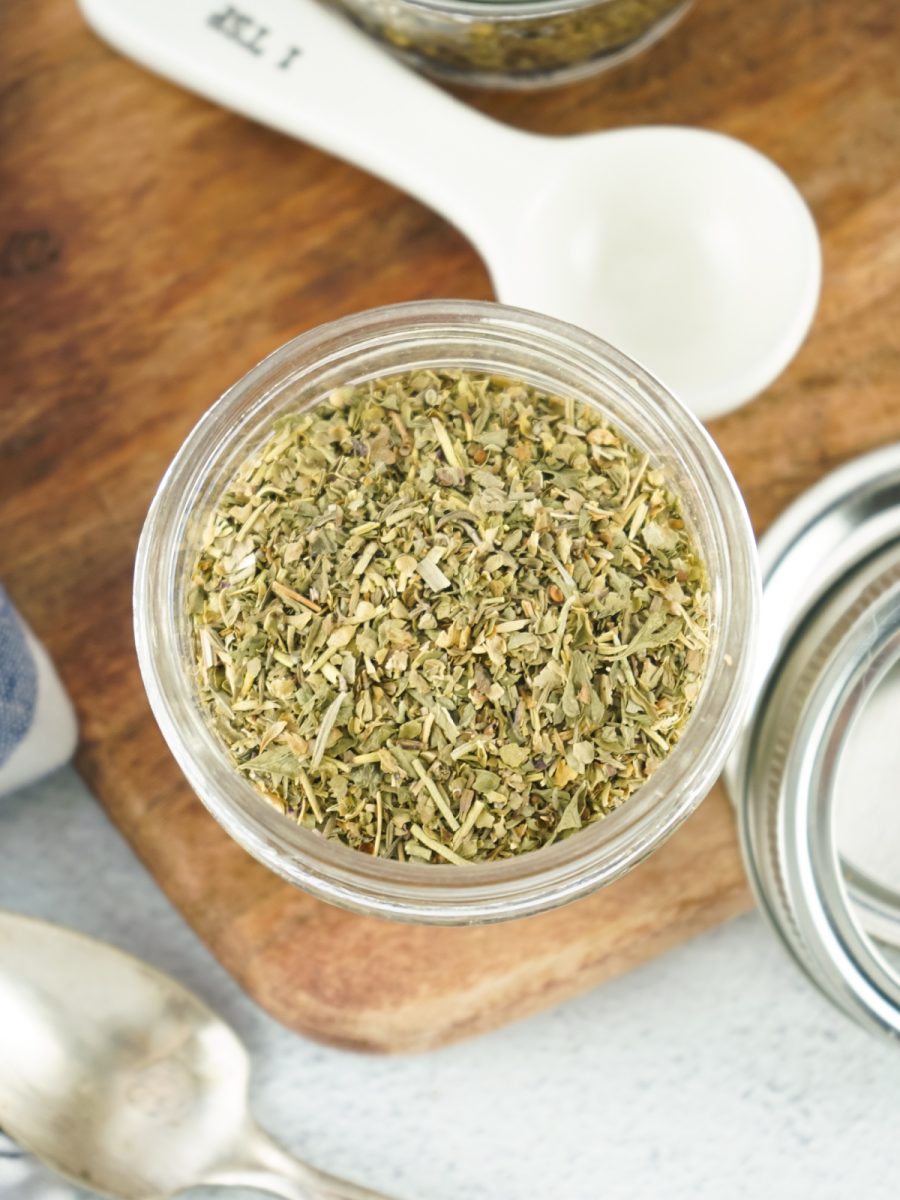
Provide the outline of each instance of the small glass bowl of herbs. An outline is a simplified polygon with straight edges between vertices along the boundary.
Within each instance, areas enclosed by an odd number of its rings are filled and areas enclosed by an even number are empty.
[[[364,30],[378,37],[415,68],[457,84],[526,90],[584,79],[630,58],[666,34],[686,12],[692,0],[331,0],[349,14]]]
[[[201,799],[236,839],[269,866],[324,899],[370,912],[436,922],[491,920],[537,912],[609,882],[651,851],[701,801],[732,745],[747,695],[757,596],[754,540],[734,482],[702,427],[650,377],[601,341],[554,320],[490,304],[435,302],[377,310],[313,331],[280,349],[226,394],[187,439],[155,499],[142,539],[136,574],[136,629],[141,666],[152,706],[169,745]]]

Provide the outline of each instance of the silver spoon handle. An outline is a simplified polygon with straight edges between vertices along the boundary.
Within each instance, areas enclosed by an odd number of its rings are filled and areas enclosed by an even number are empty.
[[[297,1159],[261,1130],[253,1128],[244,1145],[237,1150],[234,1160],[214,1172],[204,1182],[217,1185],[249,1187],[265,1191],[288,1200],[391,1200],[383,1194],[335,1177]]]

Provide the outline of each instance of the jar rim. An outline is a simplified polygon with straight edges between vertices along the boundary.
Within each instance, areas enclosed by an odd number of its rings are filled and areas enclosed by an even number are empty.
[[[200,799],[236,841],[275,872],[327,902],[383,916],[447,925],[525,916],[565,903],[612,881],[655,849],[698,805],[717,777],[738,731],[750,688],[759,597],[758,569],[751,526],[737,486],[717,447],[699,421],[645,370],[595,336],[553,318],[489,302],[435,300],[384,307],[349,316],[295,337],[261,362],[222,395],[192,429],[165,474],[149,510],[137,553],[134,589],[135,635],[139,662],[151,707],[172,753]],[[468,366],[475,363],[599,407],[623,432],[684,478],[701,529],[700,546],[710,572],[713,613],[711,645],[705,680],[679,742],[646,784],[615,812],[557,844],[495,863],[451,866],[378,861],[295,825],[266,803],[230,761],[205,721],[185,661],[185,625],[177,604],[192,523],[210,501],[216,472],[225,481],[272,422],[278,401],[303,393],[310,404],[339,384],[429,365]]]

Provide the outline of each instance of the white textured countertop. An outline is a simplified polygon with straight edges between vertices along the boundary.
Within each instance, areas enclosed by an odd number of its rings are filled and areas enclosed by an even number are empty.
[[[65,923],[124,947],[183,980],[236,1027],[254,1054],[253,1102],[259,1121],[293,1150],[324,1168],[409,1200],[732,1200],[745,1197],[779,1200],[875,1200],[897,1196],[900,1178],[900,1053],[858,1030],[819,998],[756,916],[747,916],[550,1013],[444,1051],[408,1058],[373,1058],[320,1047],[280,1028],[243,996],[164,898],[71,770],[0,802],[0,906]],[[3,1200],[20,1200],[25,1186],[0,1181]]]

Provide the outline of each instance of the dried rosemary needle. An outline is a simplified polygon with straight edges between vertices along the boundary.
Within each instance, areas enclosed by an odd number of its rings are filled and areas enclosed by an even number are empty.
[[[245,462],[211,514],[194,567],[189,598],[199,695],[209,721],[234,763],[263,795],[301,824],[367,853],[394,859],[458,864],[505,858],[569,836],[623,803],[647,779],[677,741],[703,680],[708,630],[707,575],[678,501],[660,471],[592,409],[508,379],[442,368],[342,388],[313,408],[281,419],[267,443]]]

